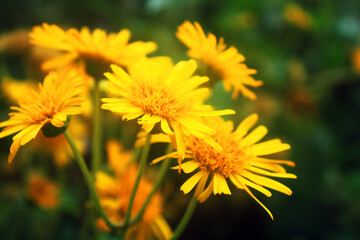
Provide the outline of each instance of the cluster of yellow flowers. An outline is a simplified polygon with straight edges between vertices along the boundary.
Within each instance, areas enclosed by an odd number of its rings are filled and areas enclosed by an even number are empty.
[[[93,177],[87,177],[87,166],[81,164],[81,157],[75,147],[81,142],[72,143],[67,130],[68,124],[70,133],[77,130],[71,130],[76,118],[69,122],[69,116],[83,114],[82,108],[87,101],[91,89],[96,93],[100,85],[107,90],[107,97],[101,98],[99,94],[94,94],[93,116],[85,118],[95,126],[92,134],[79,134],[83,137],[91,135],[95,138],[93,149],[102,149],[101,135],[97,135],[101,119],[96,114],[101,114],[99,104],[101,100],[101,108],[121,115],[123,120],[136,120],[142,128],[135,145],[144,147],[142,158],[148,157],[145,150],[150,143],[166,142],[176,150],[154,160],[152,164],[171,158],[177,159],[178,165],[171,168],[187,174],[194,173],[180,188],[186,195],[195,188],[194,197],[200,202],[207,200],[211,194],[231,194],[227,179],[239,189],[243,189],[253,198],[272,216],[269,210],[255,197],[250,188],[255,189],[270,198],[271,193],[266,187],[289,195],[293,192],[289,188],[270,177],[283,178],[297,178],[294,174],[287,173],[283,165],[294,166],[294,162],[268,158],[269,155],[290,149],[290,145],[274,139],[258,143],[268,132],[266,126],[259,126],[252,130],[258,119],[258,114],[253,114],[243,120],[235,130],[233,122],[223,120],[220,116],[236,113],[232,109],[215,110],[213,106],[204,103],[211,94],[211,88],[216,81],[221,81],[226,91],[231,91],[234,99],[240,94],[252,100],[256,100],[256,94],[248,87],[259,87],[264,83],[251,77],[257,71],[249,68],[244,64],[245,59],[234,46],[226,47],[223,38],[218,38],[211,33],[205,34],[199,23],[186,21],[177,28],[176,37],[189,48],[187,54],[191,59],[174,64],[171,58],[166,56],[148,57],[157,47],[156,43],[139,41],[129,43],[131,32],[125,28],[118,33],[107,33],[103,30],[97,29],[91,32],[88,28],[64,30],[57,26],[45,24],[34,27],[30,34],[30,43],[60,52],[40,65],[43,71],[50,71],[36,91],[34,85],[18,102],[18,106],[11,108],[10,119],[0,123],[0,139],[15,133],[8,160],[10,164],[20,148],[38,136],[40,131],[46,137],[56,137],[55,143],[68,141],[87,181],[91,193],[95,195],[92,200],[99,199],[100,211],[104,213],[97,223],[98,227],[103,230],[126,229],[128,237],[135,236],[139,239],[148,239],[149,234],[161,239],[168,239],[172,237],[172,231],[162,216],[163,202],[161,195],[152,191],[154,183],[147,179],[140,177],[143,171],[141,160],[139,165],[133,162],[137,155],[123,150],[118,141],[108,141],[107,148],[108,162],[113,174],[99,171],[100,160],[92,166]],[[67,148],[55,148],[62,150],[57,153],[59,165],[68,162]],[[142,209],[145,205],[145,211],[138,221],[131,221]],[[102,75],[108,78],[106,84],[97,77]],[[55,200],[48,200],[46,205],[55,205]],[[200,69],[202,74],[213,73],[208,76],[197,75]],[[36,191],[31,191],[31,195],[35,199]],[[150,195],[149,201],[145,204],[145,198]],[[84,152],[86,147],[81,147],[80,152]]]

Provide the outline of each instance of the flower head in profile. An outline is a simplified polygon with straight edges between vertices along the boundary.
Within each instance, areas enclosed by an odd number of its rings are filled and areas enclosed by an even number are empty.
[[[238,189],[243,189],[263,207],[273,219],[271,212],[253,195],[249,188],[252,188],[270,197],[272,193],[265,188],[273,189],[291,196],[292,191],[284,185],[270,178],[270,177],[291,178],[297,178],[294,174],[287,173],[281,164],[290,166],[294,166],[294,162],[282,160],[275,160],[263,157],[270,154],[281,152],[290,148],[288,144],[283,143],[278,139],[274,139],[258,143],[267,133],[266,127],[260,126],[248,134],[250,128],[254,126],[258,118],[255,113],[242,121],[234,132],[232,121],[225,121],[218,117],[207,121],[216,129],[216,134],[211,137],[225,149],[221,152],[211,147],[201,139],[192,137],[188,139],[187,144],[188,148],[185,157],[191,160],[184,162],[181,167],[185,173],[197,172],[191,177],[181,186],[181,190],[186,194],[190,192],[197,184],[195,195],[200,202],[207,200],[211,194],[231,194],[227,180],[230,180]],[[155,159],[153,163],[160,161],[168,157],[176,157],[176,154],[172,153],[171,154]],[[179,166],[173,168],[178,170]]]
[[[43,63],[42,68],[45,70],[51,69],[66,65],[79,58],[81,58],[97,62],[102,62],[108,64],[117,64],[122,66],[126,66],[133,62],[138,60],[144,57],[148,54],[156,50],[157,46],[154,42],[144,42],[140,41],[129,43],[129,41],[131,34],[129,30],[124,29],[117,33],[108,33],[101,29],[96,29],[91,32],[87,27],[83,27],[80,31],[74,28],[71,28],[65,31],[56,25],[50,25],[44,22],[41,26],[35,26],[30,34],[31,43],[47,48],[63,51],[65,53]]]
[[[197,65],[195,60],[184,61],[177,63],[174,67],[168,58],[162,57],[141,61],[129,67],[129,75],[121,68],[112,64],[113,73],[104,73],[109,80],[109,90],[117,98],[106,98],[102,99],[102,108],[113,112],[122,114],[124,120],[129,120],[138,118],[138,123],[142,125],[143,129],[148,133],[157,125],[163,132],[170,136],[179,153],[179,162],[185,157],[185,136],[195,136],[210,144],[219,150],[222,148],[208,136],[212,135],[216,132],[202,122],[201,116],[212,116],[229,114],[233,114],[234,110],[228,110],[214,111],[210,105],[204,105],[203,100],[208,94],[209,88],[198,88],[198,86],[208,81],[208,77],[192,76],[196,69]]]
[[[13,142],[10,149],[8,160],[10,164],[20,147],[26,144],[37,136],[38,132],[46,125],[49,128],[54,127],[59,128],[63,127],[69,115],[81,114],[81,108],[77,106],[83,101],[83,98],[78,96],[84,91],[84,82],[82,78],[77,75],[76,71],[72,71],[65,75],[61,76],[55,72],[50,72],[45,78],[43,84],[39,84],[39,91],[29,91],[25,93],[23,98],[18,101],[19,106],[10,107],[14,112],[9,113],[10,119],[2,122],[0,122],[0,128],[3,128],[0,134],[0,138],[2,138],[12,134],[18,133],[12,138]]]
[[[198,21],[193,24],[186,20],[181,26],[179,26],[176,35],[180,41],[182,41],[189,49],[188,56],[202,61],[206,67],[208,67],[219,75],[224,84],[225,90],[230,91],[233,87],[233,98],[237,98],[239,91],[245,96],[253,100],[256,99],[256,95],[244,85],[257,87],[262,85],[262,81],[255,80],[251,75],[256,73],[256,70],[250,69],[243,63],[245,59],[238,51],[235,47],[226,48],[223,38],[220,38],[218,42],[216,36],[210,33],[206,36]]]
[[[56,208],[59,204],[59,198],[60,192],[58,186],[54,183],[36,173],[32,173],[29,177],[28,181],[27,192],[28,197],[41,207],[47,209],[52,209]]]
[[[109,164],[114,173],[114,176],[100,171],[96,173],[96,179],[95,186],[100,199],[100,202],[104,209],[109,219],[114,223],[121,224],[124,219],[128,205],[128,203],[137,174],[138,168],[137,164],[131,162],[133,156],[132,152],[127,151],[123,151],[122,146],[116,140],[110,140],[107,144],[107,151],[109,160]],[[130,228],[126,235],[126,239],[153,239],[154,235],[158,239],[170,239],[172,232],[165,219],[162,217],[163,205],[162,196],[158,191],[153,197],[148,205],[141,221]],[[153,186],[152,182],[142,177],[133,204],[131,215],[133,217],[139,212],[147,197],[152,190]],[[102,219],[97,222],[98,227],[103,230],[109,230]]]

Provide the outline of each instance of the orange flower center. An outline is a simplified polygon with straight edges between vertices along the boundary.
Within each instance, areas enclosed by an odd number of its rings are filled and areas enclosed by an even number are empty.
[[[132,93],[133,94],[132,98],[132,103],[136,106],[141,108],[147,113],[167,119],[175,119],[179,114],[181,112],[187,107],[183,102],[180,102],[165,89],[161,87],[156,87],[143,85],[133,88]]]
[[[194,159],[200,163],[200,169],[207,172],[213,172],[219,173],[226,177],[227,177],[231,174],[239,174],[248,164],[250,158],[252,157],[246,145],[242,146],[237,142],[232,139],[231,135],[226,138],[218,136],[213,137],[223,148],[223,152],[219,152],[211,146],[206,143],[202,139],[195,138],[190,142],[191,150],[194,155]]]
[[[57,113],[55,104],[51,101],[47,102],[43,102],[40,104],[29,105],[31,110],[30,114],[28,115],[29,117],[29,122],[34,123],[39,123],[51,118]],[[24,106],[22,107],[26,109]]]

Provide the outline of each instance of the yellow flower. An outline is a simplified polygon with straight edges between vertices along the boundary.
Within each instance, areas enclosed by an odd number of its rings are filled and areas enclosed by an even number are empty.
[[[128,43],[131,35],[130,31],[126,29],[121,30],[119,33],[113,33],[107,34],[103,29],[95,29],[92,33],[87,27],[83,27],[80,31],[76,29],[72,28],[65,31],[56,25],[50,25],[43,22],[42,26],[35,26],[30,34],[31,42],[36,45],[52,49],[64,51],[65,53],[43,63],[42,68],[45,69],[51,69],[63,66],[79,58],[102,62],[110,64],[112,63],[125,66],[139,59],[156,50],[157,46],[154,42],[145,42],[139,41],[131,43]]]
[[[57,185],[54,183],[50,181],[35,173],[34,173],[29,176],[27,189],[28,197],[32,200],[38,205],[46,209],[52,209],[56,208],[59,204],[59,195],[60,193]]]
[[[0,52],[10,53],[17,54],[22,53],[29,49],[30,46],[29,41],[28,30],[23,29],[19,29],[14,31],[3,34],[0,35]]]
[[[299,6],[293,3],[290,3],[286,5],[284,9],[283,15],[286,21],[295,25],[300,28],[305,29],[303,30],[310,29],[312,26],[312,16],[307,13]]]
[[[68,115],[81,114],[81,108],[75,106],[82,102],[83,98],[77,96],[83,92],[84,80],[78,76],[75,70],[69,73],[60,78],[57,72],[50,72],[45,78],[43,84],[39,84],[39,91],[30,91],[24,94],[25,96],[19,100],[19,106],[9,107],[16,112],[9,113],[10,119],[2,122],[0,122],[0,128],[4,128],[0,133],[0,138],[2,138],[12,134],[17,133],[13,138],[13,142],[10,149],[10,153],[8,158],[8,162],[11,163],[19,148],[35,138],[40,130],[47,124],[51,125],[58,128],[63,127]]]
[[[137,164],[130,162],[133,156],[131,152],[122,152],[122,147],[118,142],[112,140],[107,143],[107,148],[110,166],[115,173],[115,177],[103,172],[97,172],[95,186],[105,212],[111,221],[118,224],[122,224],[128,205],[128,203],[137,174],[138,168]],[[151,239],[153,235],[159,239],[169,239],[172,234],[171,230],[164,218],[161,216],[163,201],[160,193],[156,193],[147,207],[142,220],[127,231],[126,239]],[[142,177],[133,203],[131,214],[132,218],[138,213],[152,189],[154,185],[148,179]],[[108,231],[109,230],[106,226],[103,220],[98,220],[97,224],[100,229]]]
[[[210,33],[206,36],[202,28],[198,22],[192,24],[188,21],[185,21],[180,27],[179,25],[176,35],[189,49],[187,53],[189,57],[195,58],[204,62],[205,66],[209,66],[213,70],[220,76],[224,84],[225,90],[230,91],[233,87],[233,99],[238,96],[239,90],[244,96],[254,100],[257,96],[244,85],[255,87],[262,86],[262,81],[255,80],[249,75],[257,73],[255,69],[250,69],[243,63],[245,59],[238,51],[235,47],[226,48],[223,37],[219,39],[218,44],[217,41],[216,36]]]
[[[359,73],[360,73],[360,47],[359,47],[357,48],[353,51],[352,59],[353,65],[353,66],[356,72]]]
[[[155,59],[141,61],[129,67],[130,76],[122,69],[115,65],[111,66],[114,73],[104,73],[109,80],[109,91],[119,98],[102,98],[102,108],[117,113],[124,114],[123,119],[128,120],[139,118],[138,122],[148,134],[154,128],[155,124],[159,124],[163,132],[170,136],[178,151],[179,155],[179,161],[183,160],[185,153],[185,147],[184,136],[195,136],[201,138],[218,149],[220,148],[209,136],[216,132],[204,124],[199,117],[206,116],[233,114],[233,110],[214,111],[211,106],[202,104],[204,98],[209,92],[209,88],[196,88],[201,84],[208,81],[208,77],[192,76],[197,67],[196,60],[183,61],[173,66],[169,59],[160,57]]]
[[[28,92],[34,89],[35,89],[35,83],[27,80],[23,81],[19,81],[6,77],[5,76],[2,80],[1,85],[1,90],[3,94],[11,103],[15,103],[22,97],[23,97],[25,92]]]
[[[257,114],[252,114],[240,123],[237,129],[233,132],[233,122],[223,120],[219,117],[208,120],[211,125],[215,127],[216,133],[212,138],[222,146],[224,150],[220,152],[210,146],[201,139],[197,138],[189,138],[187,142],[188,149],[185,158],[189,158],[190,160],[182,164],[182,168],[185,173],[190,173],[199,170],[181,186],[181,190],[186,194],[190,192],[197,184],[195,195],[200,202],[207,200],[211,193],[218,194],[231,194],[227,181],[228,178],[238,189],[243,189],[263,207],[269,214],[273,218],[270,212],[252,193],[249,188],[250,187],[270,197],[271,193],[265,187],[279,191],[286,194],[291,195],[292,191],[284,185],[268,177],[297,178],[294,174],[287,173],[281,164],[285,164],[289,166],[294,166],[294,163],[290,161],[269,159],[262,156],[284,151],[291,148],[288,144],[283,143],[278,139],[274,139],[258,143],[267,133],[266,127],[260,126],[247,135],[249,129],[254,126],[258,118]],[[168,157],[176,157],[175,153],[155,159],[153,163],[160,161]],[[209,178],[211,179],[205,190],[205,186]],[[172,169],[179,169],[178,165]]]

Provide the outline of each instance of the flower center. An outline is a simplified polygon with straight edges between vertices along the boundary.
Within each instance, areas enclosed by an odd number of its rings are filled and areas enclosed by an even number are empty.
[[[28,121],[31,123],[39,123],[52,118],[56,113],[56,108],[55,104],[51,101],[47,102],[43,102],[40,104],[31,104],[27,105],[30,107],[21,106],[25,109],[28,109],[29,113],[29,117]]]
[[[147,113],[167,119],[173,119],[177,117],[179,113],[183,111],[187,107],[185,103],[179,102],[168,90],[161,87],[155,87],[143,85],[133,88],[132,92],[132,96],[131,100],[134,105],[143,109]]]
[[[248,164],[249,159],[251,158],[251,154],[246,145],[242,146],[237,142],[231,139],[231,135],[225,139],[223,135],[222,138],[215,136],[214,139],[224,148],[223,152],[219,152],[211,146],[206,143],[202,139],[195,138],[190,142],[191,149],[194,155],[194,159],[198,161],[200,165],[201,170],[214,173],[215,172],[219,173],[226,177],[227,177],[231,174],[239,174]]]

